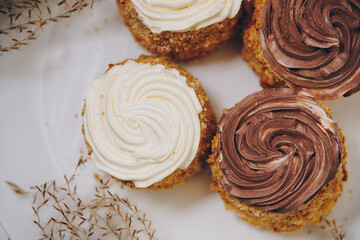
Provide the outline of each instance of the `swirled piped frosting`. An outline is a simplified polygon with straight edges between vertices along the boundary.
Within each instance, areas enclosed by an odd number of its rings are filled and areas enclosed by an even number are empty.
[[[131,0],[132,3],[135,9],[145,26],[155,33],[160,33],[163,31],[182,32],[199,29],[222,21],[226,19],[235,17],[239,11],[241,3],[241,0],[210,0],[206,1],[194,0]]]
[[[307,202],[327,183],[335,176],[342,157],[342,142],[339,135],[337,125],[317,103],[311,97],[297,95],[293,89],[268,89],[250,95],[224,113],[219,124],[220,146],[220,167],[223,173],[221,183],[231,194],[242,202],[262,210],[280,213],[288,213],[296,210],[303,204]]]
[[[323,100],[330,100],[335,99],[342,95],[348,96],[360,90],[360,0],[305,0],[269,0],[263,6],[260,17],[261,28],[258,33],[261,46],[266,60],[276,73],[280,74],[288,85],[301,93]]]
[[[150,65],[129,60],[123,65],[116,65],[109,69],[107,73],[95,79],[87,94],[84,121],[85,136],[93,151],[95,164],[100,169],[119,179],[132,181],[139,188],[144,188],[162,180],[179,168],[186,169],[196,156],[200,140],[200,122],[198,114],[203,110],[193,89],[189,87],[184,76],[180,75],[179,71],[175,69],[167,69],[162,65]]]

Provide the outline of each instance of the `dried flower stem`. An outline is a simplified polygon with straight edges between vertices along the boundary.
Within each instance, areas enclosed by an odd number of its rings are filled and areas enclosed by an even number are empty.
[[[64,176],[65,184],[60,187],[54,181],[38,186],[33,187],[34,193],[34,199],[33,209],[35,216],[34,222],[40,230],[42,239],[52,239],[56,238],[63,239],[126,239],[155,239],[154,235],[155,231],[151,226],[151,221],[146,218],[146,214],[139,211],[137,207],[130,203],[128,199],[120,197],[109,190],[110,179],[106,180],[99,178],[95,187],[95,192],[93,198],[88,201],[82,200],[76,192],[76,185],[71,182],[68,178]],[[42,222],[41,218],[43,208],[47,212],[52,211],[51,217]],[[69,178],[74,180],[74,177]]]
[[[62,19],[70,18],[74,12],[79,12],[88,7],[92,8],[95,0],[52,0],[2,0],[0,3],[0,15],[2,14],[7,16],[8,20],[4,25],[0,27],[0,36],[2,40],[0,43],[0,55],[6,52],[19,49],[22,46],[28,45],[30,41],[36,39],[39,31],[45,25],[51,22],[57,22]],[[55,16],[53,12],[59,12]]]
[[[331,220],[324,218],[321,225],[318,227],[322,230],[324,230],[330,233],[332,236],[334,240],[344,240],[346,235],[343,229],[342,230],[342,225],[338,226],[335,219]]]
[[[29,193],[25,191],[24,190],[14,183],[8,181],[4,181],[7,183],[5,184],[8,184],[15,193],[21,195],[25,195]]]
[[[85,157],[80,157],[72,175],[69,177],[64,176],[65,183],[58,185],[55,180],[31,187],[33,194],[33,201],[32,208],[35,218],[32,222],[40,229],[41,239],[47,240],[54,239],[129,239],[133,240],[144,239],[154,240],[155,229],[151,227],[151,221],[147,218],[145,213],[139,211],[137,207],[129,202],[128,198],[122,198],[110,191],[110,184],[117,184],[111,177],[106,180],[102,178],[98,178],[94,189],[94,194],[90,199],[84,200],[77,194],[77,187],[74,183],[79,167],[85,164],[89,160]],[[16,193],[21,195],[28,194],[17,185],[10,182],[6,182]]]

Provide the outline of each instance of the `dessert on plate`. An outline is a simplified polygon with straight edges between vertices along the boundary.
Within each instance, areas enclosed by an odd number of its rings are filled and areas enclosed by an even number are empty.
[[[360,21],[360,6],[359,1],[341,0],[337,1],[329,0],[311,0],[307,1],[301,0],[292,1],[282,0],[252,0],[251,4],[248,24],[244,27],[243,38],[243,56],[250,67],[260,76],[261,86],[266,87],[286,87],[294,88],[299,93],[310,96],[320,100],[333,100],[343,95],[348,96],[360,90],[360,33],[359,29]]]
[[[218,191],[228,210],[233,210],[245,220],[253,225],[277,232],[290,232],[300,229],[307,224],[318,224],[323,216],[330,213],[337,200],[341,196],[343,185],[347,178],[346,166],[346,152],[344,144],[345,139],[336,122],[331,119],[331,110],[326,106],[316,102],[313,98],[296,94],[295,90],[287,88],[267,89],[249,95],[230,109],[225,110],[218,125],[218,131],[212,143],[213,154],[208,160],[212,170],[213,182],[211,188]]]
[[[216,130],[216,126],[213,113],[210,107],[207,95],[196,78],[192,75],[164,57],[154,57],[142,55],[134,61],[129,59],[117,64],[111,64],[105,74],[99,77],[95,78],[86,96],[85,105],[83,113],[83,132],[87,144],[97,167],[133,188],[168,189],[183,183],[191,176],[202,169],[211,150],[211,140]]]
[[[240,7],[242,0],[211,0],[207,1],[193,0],[158,0],[154,1],[146,0],[116,0],[121,15],[124,23],[130,30],[135,40],[150,52],[170,57],[174,60],[180,60],[184,61],[198,59],[205,56],[219,48],[223,47],[226,43],[237,31],[237,23],[241,16]]]

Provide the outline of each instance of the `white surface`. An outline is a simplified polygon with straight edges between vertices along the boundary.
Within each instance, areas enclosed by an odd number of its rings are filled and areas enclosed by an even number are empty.
[[[1,225],[0,226],[0,240],[7,240],[8,239],[8,235],[7,234]]]
[[[109,63],[115,63],[127,58],[137,58],[139,54],[147,52],[134,42],[129,31],[125,28],[117,11],[114,1],[103,1],[95,4],[93,10],[87,10],[69,19],[46,27],[41,33],[38,40],[31,42],[30,46],[0,57],[0,213],[0,222],[13,239],[36,239],[40,237],[38,229],[32,222],[33,218],[30,199],[16,196],[5,183],[5,180],[11,181],[24,188],[53,179],[61,179],[62,174],[68,174],[72,172],[83,148],[83,139],[81,133],[81,111],[85,94],[93,78],[103,73]],[[209,190],[211,172],[207,170],[194,176],[184,185],[168,191],[145,191],[119,190],[120,196],[126,196],[148,214],[157,230],[156,234],[159,239],[170,239],[174,240],[193,239],[325,239],[330,237],[312,227],[312,234],[308,234],[306,230],[292,234],[276,234],[255,228],[244,222],[232,212],[226,211],[223,203],[217,193]],[[242,59],[236,42],[232,42],[229,46],[197,63],[181,64],[198,78],[207,92],[218,118],[223,108],[230,107],[247,95],[260,89],[257,78]],[[343,194],[330,217],[337,219],[338,224],[343,224],[348,239],[360,239],[360,192],[357,186],[360,181],[360,160],[360,127],[358,123],[360,118],[360,92],[349,98],[344,98],[328,103],[333,108],[334,116],[347,137],[348,163],[349,179],[345,186]],[[88,162],[81,174],[82,181],[77,188],[90,188],[95,170],[92,162]]]

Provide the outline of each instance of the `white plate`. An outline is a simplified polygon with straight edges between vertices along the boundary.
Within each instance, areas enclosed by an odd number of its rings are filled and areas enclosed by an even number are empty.
[[[62,175],[72,173],[80,154],[80,150],[84,150],[81,128],[81,111],[85,94],[93,78],[103,73],[107,68],[107,64],[121,61],[127,58],[136,58],[146,51],[134,42],[127,28],[123,25],[114,1],[103,1],[95,4],[94,10],[86,10],[68,20],[45,27],[36,41],[32,41],[29,46],[0,57],[0,221],[12,239],[39,239],[39,230],[32,222],[31,200],[15,195],[5,183],[6,179],[24,188],[53,179],[62,180]],[[209,190],[210,172],[207,170],[191,178],[185,185],[166,191],[133,191],[128,189],[118,190],[119,195],[128,197],[149,215],[156,230],[156,234],[159,239],[220,239],[225,237],[229,239],[327,239],[329,236],[313,227],[311,235],[306,230],[288,235],[273,233],[255,228],[244,222],[232,212],[226,211],[223,203],[217,193]],[[207,92],[218,118],[223,108],[231,106],[247,95],[260,89],[257,78],[242,59],[236,42],[232,42],[225,48],[199,62],[181,65],[199,79]],[[360,92],[349,98],[343,98],[327,103],[333,109],[334,115],[347,138],[348,162],[349,179],[345,186],[343,194],[329,218],[335,218],[339,224],[343,224],[348,239],[360,239],[360,192],[357,186],[360,181],[360,146],[360,107]],[[96,170],[92,162],[88,162],[82,170],[79,188],[91,188],[94,181],[93,174]]]

